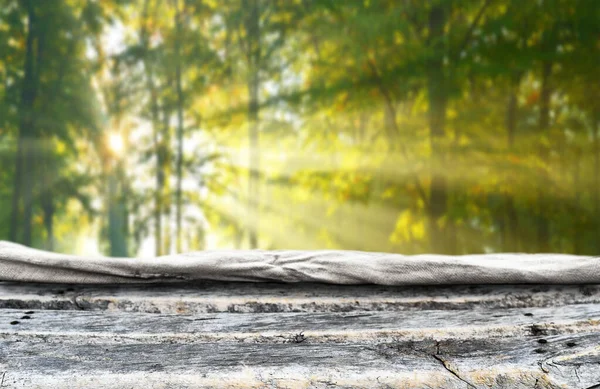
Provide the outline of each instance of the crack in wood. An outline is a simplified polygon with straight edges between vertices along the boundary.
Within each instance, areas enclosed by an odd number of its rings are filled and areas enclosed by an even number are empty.
[[[581,377],[580,379],[579,373],[578,371],[581,365],[577,364],[574,367],[574,371],[577,379],[579,383],[580,381],[581,383]]]
[[[433,357],[437,361],[441,364],[444,369],[461,381],[465,383],[468,387],[477,389],[477,387],[471,383],[467,381],[460,376],[457,371],[450,366],[449,362],[440,356],[440,341],[436,341],[434,346],[437,352],[433,353],[430,353],[424,350],[413,347],[414,346],[409,346],[409,349],[417,353],[424,355]]]
[[[434,354],[431,354],[432,357],[441,363],[444,368],[450,373],[458,379],[463,382],[469,387],[477,389],[477,387],[464,379],[453,369],[451,367],[447,361],[442,358],[438,355]]]

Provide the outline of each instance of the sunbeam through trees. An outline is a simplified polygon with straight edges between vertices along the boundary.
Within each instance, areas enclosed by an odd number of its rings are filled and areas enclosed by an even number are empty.
[[[295,249],[343,249],[405,253],[559,252],[594,255],[600,254],[600,2],[595,0],[353,0],[5,0],[0,8],[0,239],[66,253],[120,256],[152,256],[192,250],[230,248]]]

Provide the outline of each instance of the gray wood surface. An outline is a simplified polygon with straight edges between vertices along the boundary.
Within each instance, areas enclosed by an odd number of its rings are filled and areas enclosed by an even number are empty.
[[[368,285],[358,286],[317,284],[231,283],[208,283],[174,286],[165,285],[87,286],[52,284],[27,284],[0,282],[0,308],[96,310],[117,310],[156,313],[200,313],[223,312],[250,313],[273,312],[331,312],[421,310],[427,309],[462,310],[479,307],[498,308],[559,306],[578,304],[600,303],[600,285],[513,285],[459,286],[411,286],[399,287]]]
[[[309,284],[284,285],[280,284],[214,283],[180,286],[87,286],[2,283],[0,287],[0,388],[218,388],[227,387],[282,388],[571,388],[592,389],[600,386],[600,286],[486,286],[418,287],[342,286]]]

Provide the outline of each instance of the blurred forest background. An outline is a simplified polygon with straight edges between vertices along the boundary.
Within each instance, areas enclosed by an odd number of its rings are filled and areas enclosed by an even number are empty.
[[[0,0],[0,238],[59,252],[126,256],[149,256],[211,248],[316,249],[335,248],[407,253],[558,252],[600,255],[600,0]]]

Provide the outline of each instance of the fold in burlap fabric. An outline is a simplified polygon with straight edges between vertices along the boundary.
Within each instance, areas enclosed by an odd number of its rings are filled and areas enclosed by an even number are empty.
[[[298,251],[292,250],[270,251],[203,251],[152,258],[115,258],[72,256],[33,249],[13,243],[0,241],[0,280],[6,281],[96,284],[115,283],[220,281],[277,282],[314,282],[342,284],[416,285],[431,284],[503,284],[534,283],[553,284],[600,283],[600,259],[595,257],[552,254],[497,254],[456,256],[428,255],[408,256],[397,254],[349,251]]]

